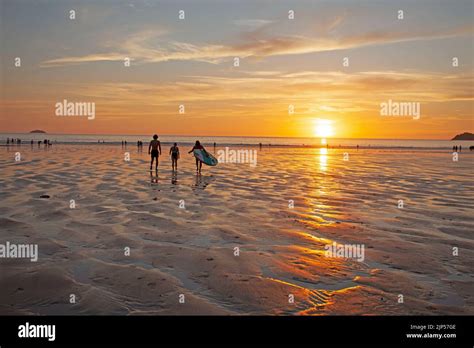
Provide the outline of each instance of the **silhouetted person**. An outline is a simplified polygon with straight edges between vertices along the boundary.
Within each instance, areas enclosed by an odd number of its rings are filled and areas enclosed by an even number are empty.
[[[161,153],[161,145],[159,140],[158,142],[158,137],[155,133],[155,135],[153,135],[153,140],[151,140],[149,145],[148,152],[151,156],[150,168],[150,172],[152,169],[154,160],[156,159],[155,170],[158,170],[158,160],[159,156]],[[126,146],[126,142],[125,140],[125,144]]]
[[[172,162],[172,169],[173,171],[177,170],[177,165],[179,157],[180,157],[179,148],[177,145],[177,143],[173,143],[175,144],[170,148],[169,155],[171,156]]]
[[[191,153],[195,150],[203,150],[206,154],[207,152],[204,148],[200,143],[199,141],[196,141],[194,146],[193,147],[188,153]],[[201,162],[196,156],[196,172],[201,173],[202,164],[202,160]]]

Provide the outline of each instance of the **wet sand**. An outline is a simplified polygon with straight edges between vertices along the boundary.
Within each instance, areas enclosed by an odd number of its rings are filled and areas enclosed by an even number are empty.
[[[131,162],[124,162],[124,148],[110,145],[54,145],[48,149],[24,146],[0,147],[0,226],[0,242],[38,244],[39,258],[37,263],[22,259],[0,259],[0,314],[133,314],[252,314],[319,315],[474,314],[474,247],[473,238],[474,224],[473,183],[474,153],[462,152],[458,162],[453,162],[450,151],[419,150],[351,150],[302,148],[265,148],[258,152],[258,166],[222,163],[212,168],[204,166],[202,176],[196,176],[193,158],[183,146],[177,176],[172,175],[170,158],[163,156],[157,177],[148,171],[148,155],[129,145]],[[324,246],[333,242],[365,245],[365,258],[363,262],[348,258],[326,257]],[[14,156],[18,150],[23,159],[15,163]],[[71,293],[77,296],[76,304],[69,303]],[[343,161],[343,152],[349,152],[349,161]],[[401,198],[405,204],[402,210],[396,204]],[[453,247],[459,247],[459,256],[453,256]],[[70,209],[70,199],[75,200],[76,208]],[[130,256],[123,255],[126,247],[130,247]],[[179,302],[182,293],[186,301]],[[291,199],[295,208],[288,207]],[[241,254],[235,256],[236,246]]]

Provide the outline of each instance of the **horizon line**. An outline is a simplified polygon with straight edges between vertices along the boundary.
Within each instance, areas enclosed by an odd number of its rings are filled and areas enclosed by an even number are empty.
[[[293,139],[332,139],[336,140],[340,139],[377,140],[442,140],[453,141],[452,139],[440,138],[377,138],[339,137],[309,137],[287,136],[259,136],[237,135],[197,135],[175,134],[161,134],[161,136],[193,137],[204,137],[211,138],[216,137],[239,138],[270,138]],[[61,135],[78,135],[99,136],[103,135],[108,136],[146,136],[146,134],[139,134],[97,133],[47,133],[49,132],[41,133],[21,132],[8,132],[0,131],[0,134],[38,134]],[[463,134],[464,132],[455,135]]]

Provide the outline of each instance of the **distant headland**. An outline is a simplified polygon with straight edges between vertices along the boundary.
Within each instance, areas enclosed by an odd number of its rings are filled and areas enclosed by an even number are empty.
[[[459,134],[452,138],[451,140],[474,140],[474,135],[473,133],[465,132],[466,133]]]
[[[45,131],[41,130],[32,130],[34,131],[30,131],[30,133],[47,133]]]

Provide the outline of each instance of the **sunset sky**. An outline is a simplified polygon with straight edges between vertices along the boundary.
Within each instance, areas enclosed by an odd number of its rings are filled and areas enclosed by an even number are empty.
[[[438,1],[242,1],[117,1],[1,0],[1,99],[0,132],[27,132],[34,129],[43,129],[50,133],[97,134],[148,134],[262,136],[319,136],[318,125],[330,125],[332,137],[447,139],[465,131],[473,132],[474,2],[470,0]],[[55,104],[65,99],[74,102],[95,102],[97,115],[93,121],[83,117],[59,117],[55,115]],[[380,104],[389,100],[400,102],[420,102],[421,118],[380,116]],[[76,20],[69,19],[69,10],[76,10]],[[178,19],[179,10],[185,10],[185,20]],[[294,10],[295,20],[288,19],[288,10]],[[186,106],[184,115],[177,112],[180,104]],[[15,57],[21,57],[21,67],[15,67]],[[234,67],[234,57],[240,57],[240,67]],[[349,57],[349,67],[343,67],[343,57]],[[397,19],[399,9],[404,11],[404,20]],[[453,67],[453,57],[459,58],[459,67]],[[131,67],[123,65],[127,57],[131,59]],[[288,114],[289,105],[294,105],[294,114]]]

